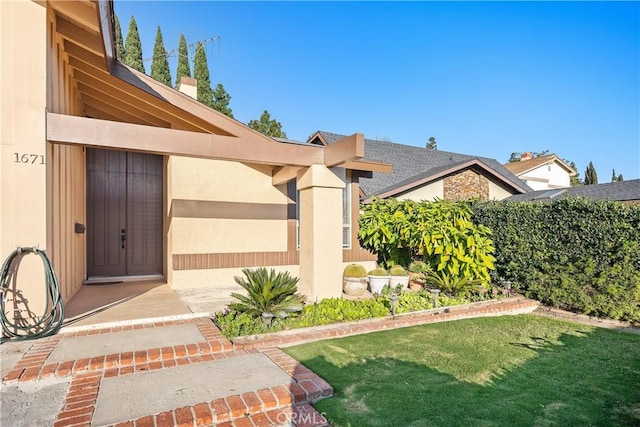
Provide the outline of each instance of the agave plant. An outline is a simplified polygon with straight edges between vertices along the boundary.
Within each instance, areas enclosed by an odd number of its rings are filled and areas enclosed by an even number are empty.
[[[449,295],[454,296],[467,294],[468,292],[484,282],[482,279],[474,279],[470,277],[460,276],[451,276],[443,271],[436,272],[430,271],[425,274],[425,279],[427,284],[438,288]]]
[[[305,297],[296,293],[297,289],[298,278],[293,277],[287,272],[276,272],[273,268],[268,272],[266,268],[262,267],[257,269],[243,269],[242,271],[245,277],[235,277],[235,281],[247,291],[247,296],[232,292],[231,296],[239,301],[229,304],[229,308],[255,316],[268,315],[284,318],[291,313],[302,310]]]

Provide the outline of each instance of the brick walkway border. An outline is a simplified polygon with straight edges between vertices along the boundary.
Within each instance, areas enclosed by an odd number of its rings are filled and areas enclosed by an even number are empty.
[[[116,427],[207,426],[270,426],[275,425],[326,426],[328,421],[310,405],[315,402],[333,395],[333,388],[326,381],[285,353],[279,348],[301,343],[411,326],[476,317],[529,313],[538,307],[538,302],[518,297],[410,313],[403,315],[321,326],[227,340],[209,318],[165,321],[64,333],[36,341],[14,368],[3,378],[3,383],[27,382],[52,376],[72,378],[66,399],[54,425],[56,427],[90,426],[102,379],[187,364],[199,363],[260,352],[266,355],[292,378],[291,383],[218,399],[168,411],[117,424]],[[66,338],[185,324],[194,323],[207,340],[199,343],[106,355],[98,357],[46,364],[46,360],[55,347]]]

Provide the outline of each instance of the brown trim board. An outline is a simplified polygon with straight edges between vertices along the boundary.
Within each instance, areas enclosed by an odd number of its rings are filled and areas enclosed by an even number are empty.
[[[282,252],[256,252],[234,253],[183,254],[176,254],[172,255],[172,265],[174,271],[183,270],[213,269],[226,268],[238,268],[251,267],[272,266],[299,265],[299,251],[284,251]]]
[[[286,220],[289,204],[276,204],[233,202],[194,200],[174,199],[172,202],[172,216],[186,218],[213,218],[236,219],[271,220]]]

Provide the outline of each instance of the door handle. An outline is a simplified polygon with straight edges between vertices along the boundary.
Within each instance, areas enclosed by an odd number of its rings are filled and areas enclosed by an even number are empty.
[[[126,236],[126,231],[125,229],[121,229],[120,236],[121,244],[121,248],[123,249],[125,248]]]

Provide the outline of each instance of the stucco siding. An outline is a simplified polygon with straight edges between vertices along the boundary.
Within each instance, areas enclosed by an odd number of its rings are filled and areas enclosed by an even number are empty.
[[[409,191],[397,196],[397,200],[414,200],[418,201],[422,200],[426,200],[431,201],[436,199],[434,198],[443,198],[444,194],[444,187],[443,180],[437,180],[439,181],[432,182]]]
[[[516,193],[509,191],[502,186],[490,180],[489,181],[489,200],[501,200],[506,198]]]
[[[237,263],[256,259],[256,253],[262,259],[272,257],[284,262],[293,258],[277,255],[287,253],[289,236],[292,231],[288,224],[288,208],[290,201],[286,194],[286,186],[273,187],[270,167],[262,165],[248,165],[236,162],[169,156],[167,163],[168,226],[167,247],[168,278],[173,287],[189,287],[188,278],[207,277],[210,283],[222,283],[234,276],[224,273],[225,267],[238,267]],[[185,271],[197,271],[193,276]],[[199,263],[199,259],[207,259],[203,264]]]
[[[556,188],[570,187],[570,177],[567,171],[555,162],[552,162],[538,167],[519,176],[523,180],[534,190],[538,190]]]

